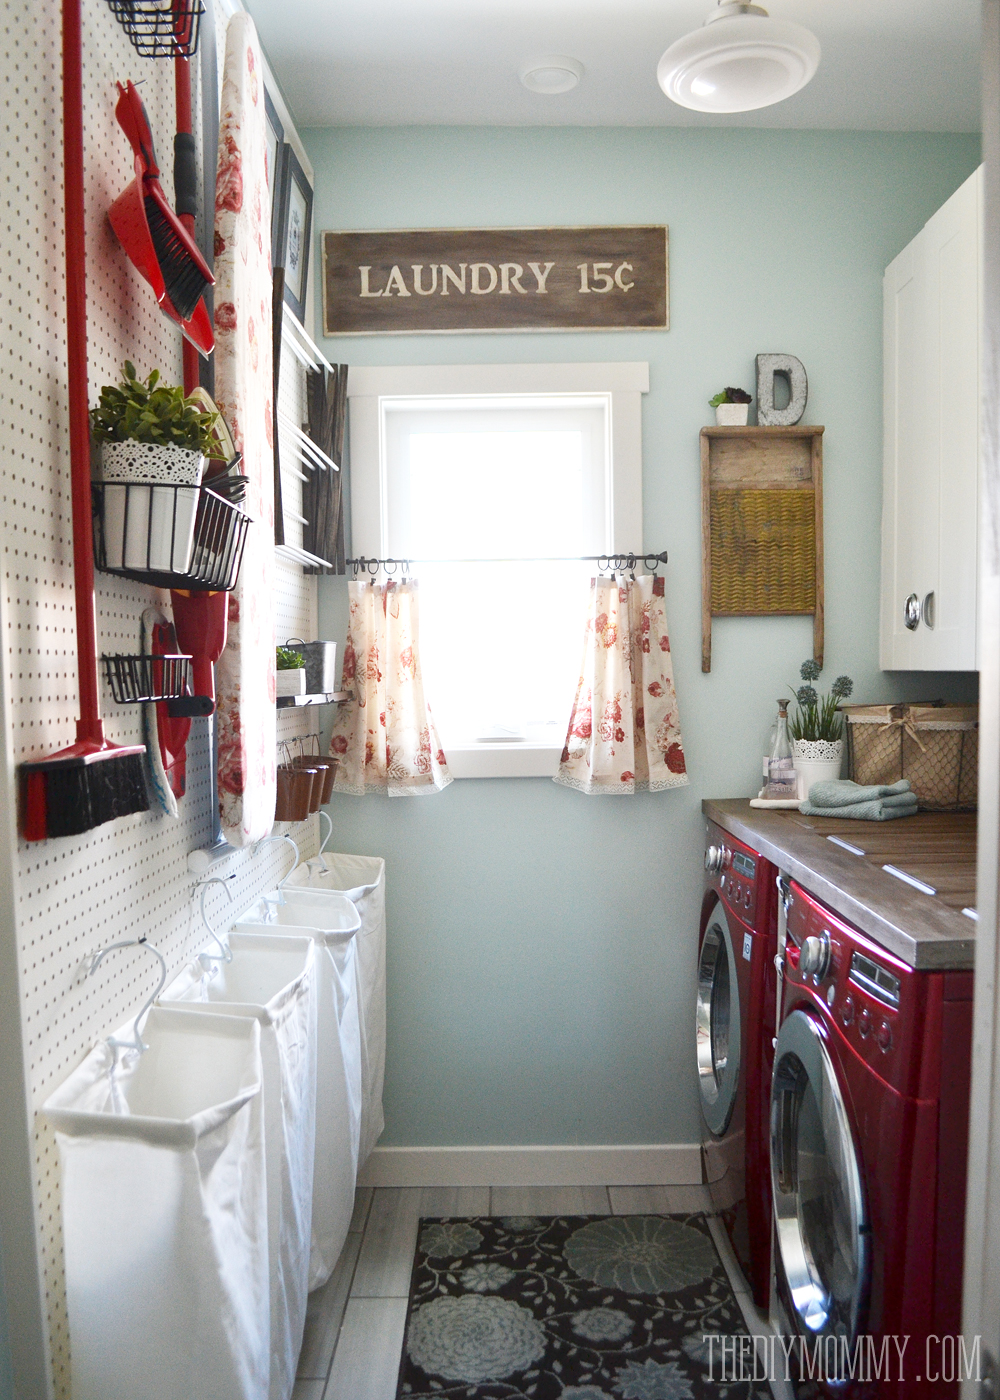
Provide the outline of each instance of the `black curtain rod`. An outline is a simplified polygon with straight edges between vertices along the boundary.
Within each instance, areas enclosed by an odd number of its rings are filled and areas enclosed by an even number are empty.
[[[402,567],[405,573],[414,564],[436,564],[451,565],[476,564],[566,562],[597,562],[600,570],[616,571],[631,570],[641,564],[656,571],[657,565],[669,563],[667,550],[658,553],[636,554],[631,552],[609,553],[587,556],[547,556],[507,558],[378,558],[361,556],[357,558],[347,558],[346,564],[353,567],[355,573],[366,572],[373,576],[382,568],[388,573],[394,573],[397,567]]]

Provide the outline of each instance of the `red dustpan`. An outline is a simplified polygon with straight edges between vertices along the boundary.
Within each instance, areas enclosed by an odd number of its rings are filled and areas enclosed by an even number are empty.
[[[151,287],[162,311],[179,325],[186,338],[207,356],[214,348],[213,328],[202,295],[215,280],[192,236],[171,209],[162,190],[148,118],[134,84],[130,80],[125,87],[118,85],[120,94],[115,115],[131,143],[135,157],[135,179],[110,207],[110,222],[131,261]]]

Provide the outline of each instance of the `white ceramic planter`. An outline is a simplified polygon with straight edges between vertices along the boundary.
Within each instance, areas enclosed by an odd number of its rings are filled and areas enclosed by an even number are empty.
[[[718,426],[746,426],[748,420],[749,404],[721,404],[716,406],[716,422]]]
[[[306,668],[276,670],[276,696],[283,697],[302,695],[306,694]]]
[[[798,779],[799,798],[803,801],[807,799],[811,786],[815,783],[840,779],[843,757],[843,739],[835,741],[823,741],[793,740],[793,760]]]
[[[104,482],[104,535],[108,567],[176,573],[189,572],[200,485],[205,465],[204,455],[174,446],[130,442],[101,444],[102,475]]]

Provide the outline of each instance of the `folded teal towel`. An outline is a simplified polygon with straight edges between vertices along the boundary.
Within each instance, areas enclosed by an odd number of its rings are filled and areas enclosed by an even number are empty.
[[[882,821],[914,815],[918,811],[916,796],[911,794],[911,802],[901,802],[899,798],[875,799],[838,807],[818,806],[810,799],[800,804],[799,812],[808,815],[878,821]]]
[[[875,800],[890,800],[905,796],[916,802],[909,780],[903,779],[890,785],[875,785],[863,786],[847,779],[814,783],[809,790],[808,801],[818,807],[839,808]]]

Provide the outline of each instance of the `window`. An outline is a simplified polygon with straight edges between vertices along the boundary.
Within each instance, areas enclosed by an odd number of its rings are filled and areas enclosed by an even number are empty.
[[[641,394],[649,385],[646,365],[475,366],[353,370],[350,378],[353,554],[412,559],[421,586],[421,651],[426,689],[454,776],[551,776],[556,769],[578,675],[590,576],[596,567],[576,557],[641,548]]]

